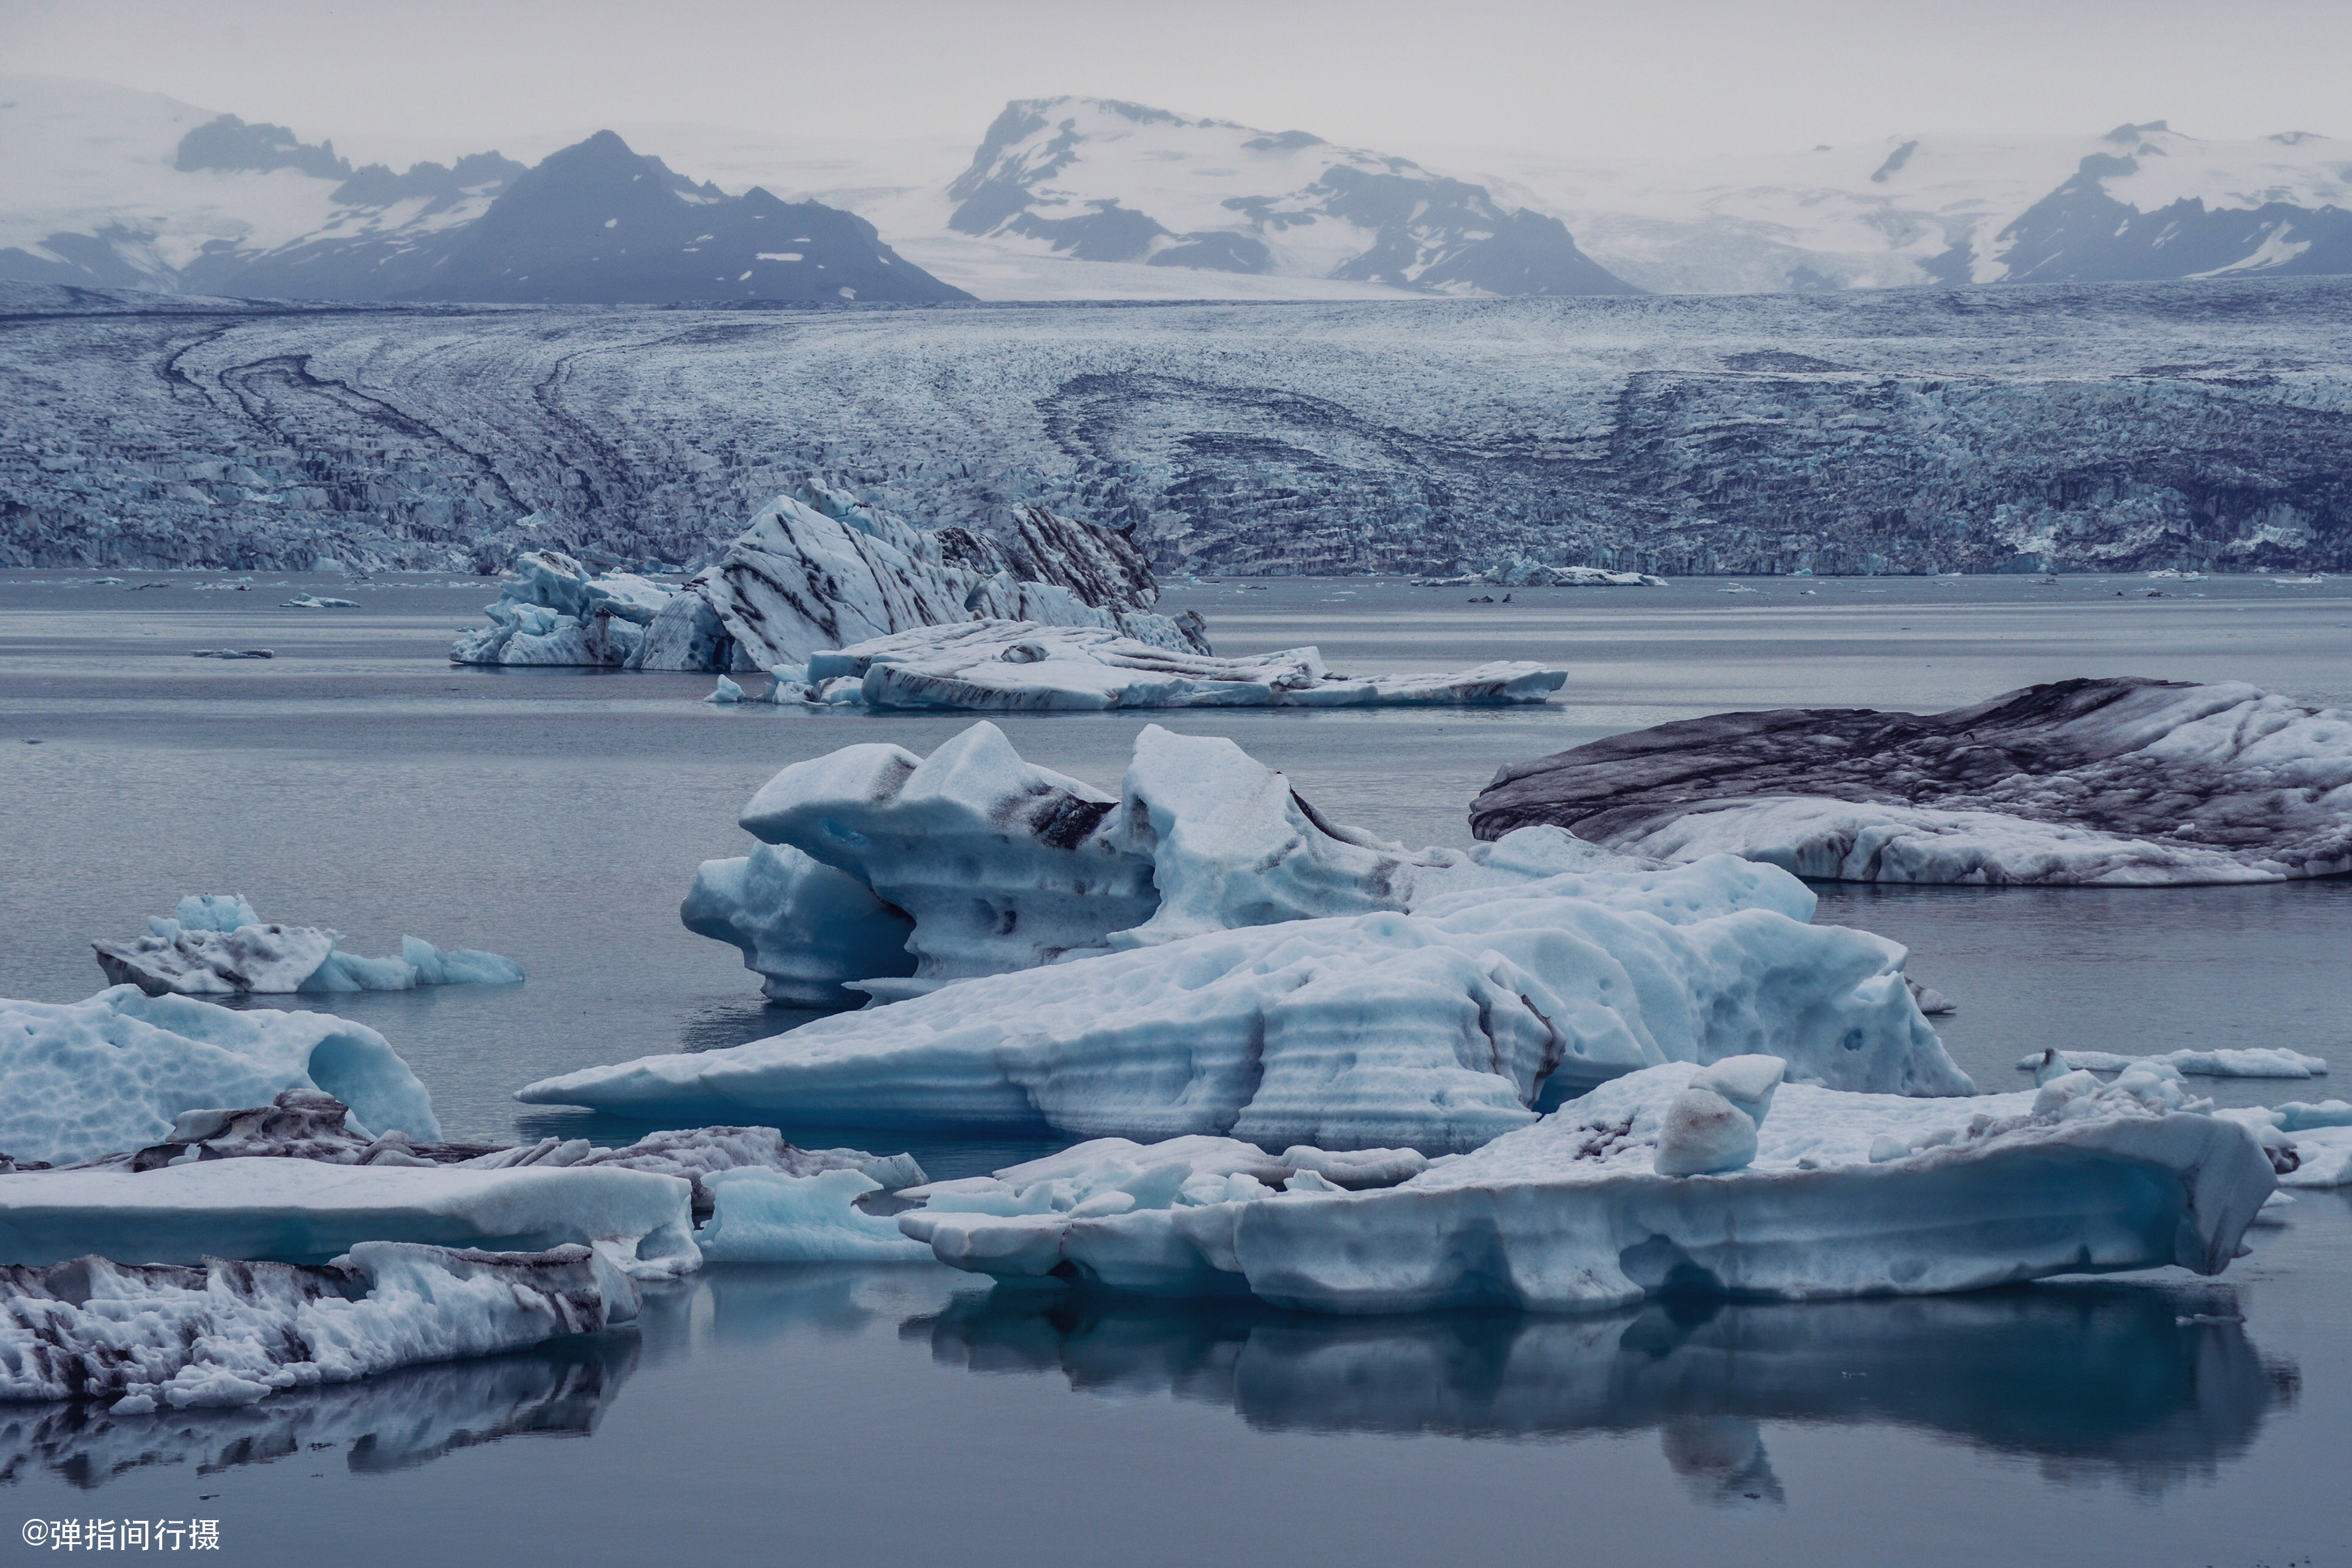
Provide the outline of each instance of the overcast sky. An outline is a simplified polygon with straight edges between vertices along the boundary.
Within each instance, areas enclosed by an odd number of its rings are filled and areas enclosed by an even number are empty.
[[[1916,132],[2101,132],[2120,121],[2165,119],[2189,134],[2227,138],[2299,129],[2352,136],[2352,0],[1714,0],[1702,4],[1507,0],[682,0],[546,4],[454,0],[0,0],[0,70],[83,76],[168,93],[201,106],[291,125],[305,137],[493,145],[547,129],[671,120],[833,137],[977,136],[1008,98],[1071,93],[1122,98],[1381,149],[1501,144],[1566,156],[1770,151]]]

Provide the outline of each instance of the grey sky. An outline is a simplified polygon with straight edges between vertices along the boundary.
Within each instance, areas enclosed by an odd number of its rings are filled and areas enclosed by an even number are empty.
[[[838,137],[976,136],[1007,98],[1069,92],[1119,97],[1387,150],[1487,143],[1571,156],[1765,151],[1914,132],[2098,132],[2125,120],[2165,119],[2192,135],[2244,136],[2294,129],[2352,135],[2352,5],[2344,0],[2242,0],[2231,5],[2117,0],[1786,0],[1780,4],[1546,4],[1537,0],[671,0],[667,3],[298,0],[0,0],[0,69],[83,76],[148,89],[317,136],[419,138],[486,146],[551,127],[666,120]]]

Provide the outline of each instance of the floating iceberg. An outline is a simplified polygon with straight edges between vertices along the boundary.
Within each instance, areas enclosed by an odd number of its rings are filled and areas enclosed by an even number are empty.
[[[307,594],[299,594],[292,598],[280,604],[279,607],[321,610],[360,607],[358,602],[338,597],[316,596]]]
[[[1090,626],[1164,648],[1206,648],[1196,615],[1173,620],[1150,612],[1159,592],[1141,556],[1123,534],[1074,521],[1035,507],[1020,508],[1009,540],[989,539],[958,528],[925,532],[830,487],[808,480],[760,511],[718,563],[674,590],[626,574],[594,574],[570,555],[542,551],[520,557],[486,627],[466,635],[450,650],[456,663],[605,666],[653,669],[755,673],[803,663],[811,653],[912,628],[988,618]]]
[[[1502,771],[1471,807],[1474,832],[1488,839],[1529,824],[1552,823],[1610,847],[1679,861],[1727,851],[1820,879],[1930,883],[2162,885],[2278,880],[2352,871],[2352,713],[2294,702],[2242,684],[2195,685],[2123,679],[2071,680],[2025,689],[1973,707],[1925,716],[1863,710],[1794,710],[1711,716],[1611,738]]]
[[[932,1256],[929,1248],[903,1235],[893,1220],[856,1206],[861,1197],[884,1191],[884,1184],[855,1170],[842,1168],[800,1177],[772,1170],[744,1168],[715,1175],[709,1181],[716,1199],[715,1214],[696,1238],[703,1257],[709,1262],[919,1262]]]
[[[318,1013],[230,1009],[179,996],[150,996],[124,984],[68,1005],[0,999],[0,1152],[19,1163],[65,1163],[141,1149],[169,1138],[183,1113],[213,1108],[267,1105],[284,1089],[322,1089],[344,1104],[362,1127],[430,1140],[441,1134],[425,1088],[380,1035],[349,1020]]]
[[[121,1167],[28,1172],[0,1175],[0,1264],[44,1266],[90,1254],[126,1261],[195,1265],[212,1258],[321,1264],[363,1242],[393,1241],[500,1252],[532,1252],[572,1244],[597,1244],[617,1268],[656,1275],[696,1268],[688,1183],[679,1177],[623,1168],[587,1166],[489,1169],[411,1164],[344,1165],[287,1157],[198,1160],[138,1173]]]
[[[404,936],[401,957],[372,959],[339,951],[340,933],[324,928],[265,923],[238,894],[184,897],[173,917],[150,917],[148,934],[130,942],[92,943],[99,963],[111,984],[133,984],[151,994],[223,994],[410,989],[419,985],[520,983],[525,977],[520,966],[496,953],[468,949],[440,949],[420,939]]]
[[[1139,708],[1418,706],[1541,703],[1565,682],[1565,671],[1529,662],[1496,662],[1454,673],[1349,677],[1330,674],[1311,646],[1234,659],[1153,646],[1098,626],[1046,626],[1031,621],[992,619],[926,626],[810,656],[804,667],[779,667],[768,700],[859,706],[874,710],[944,710],[980,711],[1097,710]]]
[[[1160,1138],[1202,1132],[1338,1149],[1393,1144],[1434,1151],[1466,1149],[1534,1120],[1538,1105],[1663,1060],[1705,1061],[1762,1050],[1785,1058],[1794,1080],[1931,1096],[1971,1093],[1903,984],[1903,949],[1864,932],[1806,925],[1783,910],[1811,904],[1802,888],[1726,858],[1685,868],[1517,875],[1503,847],[1411,894],[1411,908],[1223,930],[961,981],[892,1006],[835,1016],[747,1046],[582,1070],[527,1086],[517,1098],[664,1120],[750,1112],[798,1124],[909,1125]],[[1110,900],[1084,893],[1065,898],[1058,942]],[[932,954],[979,962],[1006,949],[950,942]]]
[[[414,1363],[491,1354],[568,1335],[593,1332],[635,1316],[639,1302],[630,1279],[577,1245],[533,1254],[498,1254],[376,1241],[354,1245],[346,1258],[316,1268],[205,1258],[198,1267],[128,1266],[90,1256],[45,1268],[0,1269],[0,1401],[103,1400],[122,1415],[173,1408],[249,1405],[285,1389],[348,1382]]]
[[[456,663],[519,666],[620,666],[640,654],[647,627],[677,591],[633,573],[593,574],[572,556],[552,550],[524,552],[517,557],[499,600],[486,607],[491,625],[463,636],[451,650]]]
[[[1675,1062],[1619,1078],[1534,1124],[1386,1188],[1346,1194],[1285,1178],[1278,1190],[1242,1151],[1193,1151],[1183,1180],[1056,1189],[1019,1166],[985,1186],[945,1183],[898,1224],[950,1265],[1003,1278],[1058,1277],[1105,1289],[1159,1295],[1251,1294],[1276,1307],[1370,1314],[1486,1303],[1543,1312],[1602,1310],[1667,1293],[1801,1298],[1952,1292],[2049,1276],[2178,1265],[2208,1276],[2221,1271],[2275,1185],[2271,1161],[2246,1129],[2191,1108],[2174,1079],[2147,1072],[2106,1087],[2080,1073],[2023,1093],[1956,1102],[1847,1092],[1791,1082],[1770,1095],[1748,1163],[1725,1173],[1675,1176],[1660,1170],[1661,1147],[1704,1068]],[[1055,1157],[1084,1169],[1091,1145]]]
[[[2052,1049],[2026,1055],[2017,1063],[2021,1070],[2039,1069],[2054,1059],[2067,1068],[2099,1072],[2120,1071],[2143,1063],[2160,1064],[2186,1076],[2302,1079],[2326,1075],[2326,1060],[2281,1047],[2250,1047],[2202,1050],[2184,1049],[2147,1058],[2114,1053]]]
[[[1285,921],[1411,908],[1416,896],[1529,881],[1570,872],[1640,879],[1660,870],[1543,828],[1471,851],[1407,848],[1327,820],[1275,773],[1225,740],[1142,729],[1118,797],[1021,759],[999,729],[982,721],[940,745],[928,759],[889,744],[856,744],[783,770],[761,789],[740,821],[777,853],[706,863],[682,911],[690,928],[739,945],[778,998],[840,1005],[845,985],[887,1001],[955,980],[1035,966],[1062,957]],[[1718,914],[1753,906],[1808,921],[1815,901],[1798,881],[1763,868],[1737,870],[1728,862],[1685,889]]]

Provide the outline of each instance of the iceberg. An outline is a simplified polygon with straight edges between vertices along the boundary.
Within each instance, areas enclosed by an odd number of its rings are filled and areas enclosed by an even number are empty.
[[[1368,707],[1542,703],[1565,683],[1566,671],[1527,661],[1494,662],[1454,673],[1351,677],[1328,673],[1317,647],[1306,647],[1234,659],[1154,646],[1099,626],[1043,625],[1026,619],[985,619],[918,628],[810,655],[803,667],[780,667],[767,700],[860,706],[874,711],[940,710],[997,712],[1209,707]]]
[[[753,1113],[800,1125],[895,1125],[1161,1138],[1201,1132],[1336,1149],[1398,1144],[1433,1152],[1467,1149],[1535,1120],[1538,1106],[1642,1067],[1768,1051],[1787,1060],[1791,1079],[1895,1093],[1967,1095],[1974,1087],[1948,1058],[1903,984],[1903,949],[1862,931],[1807,925],[1769,904],[1793,893],[1728,858],[1669,870],[1573,871],[1515,882],[1488,860],[1465,885],[1415,896],[1412,909],[1244,926],[961,980],[887,1007],[836,1016],[745,1047],[590,1068],[526,1086],[517,1099],[664,1120]]]
[[[797,1176],[772,1170],[748,1167],[714,1175],[709,1182],[716,1200],[715,1212],[696,1239],[708,1262],[919,1262],[933,1256],[928,1247],[902,1235],[893,1219],[856,1207],[858,1199],[885,1190],[882,1184],[851,1168]]]
[[[357,602],[343,598],[298,594],[292,598],[280,604],[279,607],[320,610],[361,607]]]
[[[89,1256],[45,1268],[0,1268],[0,1401],[108,1401],[117,1415],[152,1414],[161,1408],[248,1405],[287,1389],[350,1382],[419,1363],[488,1355],[569,1335],[592,1333],[636,1315],[635,1287],[585,1247],[570,1246],[532,1254],[492,1253],[375,1241],[354,1245],[346,1257],[315,1268],[207,1258],[195,1267],[132,1266]]]
[[[2352,712],[2301,703],[2242,684],[2190,685],[2138,679],[2073,679],[2020,689],[1971,707],[1926,716],[1864,710],[1794,710],[1718,715],[1621,735],[1502,770],[1472,805],[1472,829],[1483,839],[1543,822],[1624,851],[1678,860],[1731,852],[1817,879],[1934,883],[2149,886],[2281,880],[2352,871]]]
[[[196,895],[183,899],[173,917],[150,917],[148,934],[127,942],[92,943],[99,963],[111,984],[135,984],[150,994],[225,994],[409,989],[420,985],[520,983],[525,977],[520,966],[499,955],[474,949],[440,949],[414,936],[404,936],[399,958],[373,959],[338,950],[341,933],[327,929],[264,922],[239,895]]]
[[[888,1001],[958,980],[1224,929],[1382,910],[1409,910],[1416,897],[1573,873],[1640,879],[1664,868],[1580,843],[1558,829],[1537,829],[1475,850],[1409,849],[1325,818],[1279,774],[1222,738],[1179,736],[1152,724],[1139,731],[1118,797],[1021,759],[1001,731],[983,720],[923,757],[887,743],[853,745],[783,770],[759,791],[739,819],[747,831],[783,853],[706,863],[682,911],[690,928],[739,945],[778,997],[838,1005],[842,985]],[[1679,885],[1717,914],[1753,906],[1809,921],[1815,900],[1797,880],[1766,868],[1736,868],[1728,858],[1708,876]],[[893,938],[905,950],[866,970]]]
[[[1618,572],[1588,565],[1548,565],[1524,554],[1503,557],[1477,570],[1449,577],[1426,576],[1413,579],[1414,585],[1438,587],[1479,585],[1605,587],[1625,586],[1666,587],[1665,579],[1639,572]]]
[[[121,1167],[26,1172],[0,1175],[0,1264],[45,1266],[91,1254],[128,1262],[197,1265],[211,1258],[320,1265],[366,1242],[389,1241],[497,1252],[535,1252],[571,1244],[597,1245],[615,1268],[656,1277],[698,1267],[687,1180],[628,1168],[587,1166],[488,1169],[417,1164],[337,1164],[289,1157],[194,1160],[138,1173]]]
[[[548,550],[521,555],[488,613],[490,625],[460,637],[449,655],[458,664],[560,665],[741,673],[803,664],[812,652],[908,629],[987,618],[1087,626],[1163,648],[1207,648],[1197,615],[1173,619],[1150,612],[1159,592],[1140,554],[1124,534],[1087,525],[1033,506],[1019,508],[1010,539],[997,540],[957,528],[925,532],[840,490],[809,479],[762,508],[715,563],[675,589],[627,574],[595,574],[572,557]]]
[[[432,1141],[441,1134],[425,1087],[379,1034],[353,1022],[320,1013],[230,1009],[181,996],[152,996],[123,984],[71,1005],[0,999],[0,1150],[18,1165],[78,1162],[139,1149],[168,1139],[183,1113],[221,1107],[265,1105],[285,1089],[321,1089],[351,1108],[352,1119],[366,1128]]]
[[[1384,1189],[1349,1193],[1270,1181],[1235,1150],[1230,1176],[1202,1169],[1180,1183],[1128,1181],[1116,1193],[1020,1182],[1021,1167],[994,1179],[1000,1193],[965,1183],[898,1216],[901,1228],[953,1266],[1002,1278],[1057,1278],[1104,1289],[1160,1295],[1248,1294],[1277,1308],[1377,1314],[1478,1304],[1549,1312],[1604,1310],[1673,1293],[1798,1299],[1947,1293],[2051,1276],[2179,1266],[2205,1276],[2221,1272],[2276,1184],[2271,1161],[2248,1130],[2188,1102],[2175,1079],[2148,1071],[2104,1087],[2084,1073],[2022,1093],[1956,1101],[1847,1092],[1792,1081],[1773,1092],[1747,1163],[1725,1173],[1674,1175],[1660,1166],[1670,1120],[1706,1068],[1676,1061],[1620,1077],[1534,1123]],[[1082,1167],[1091,1155],[1084,1144],[1056,1158]]]
[[[2204,1050],[2182,1049],[2161,1055],[2139,1057],[2106,1052],[2051,1049],[2026,1055],[2017,1064],[2021,1070],[2036,1070],[2054,1062],[2069,1069],[2084,1069],[2097,1072],[2120,1071],[2143,1063],[2160,1064],[2187,1076],[2303,1079],[2326,1075],[2328,1063],[2324,1059],[2282,1047],[2224,1048]]]

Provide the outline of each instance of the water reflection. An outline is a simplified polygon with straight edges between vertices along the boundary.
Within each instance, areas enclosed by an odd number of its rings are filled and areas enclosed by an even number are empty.
[[[353,1474],[383,1473],[419,1467],[453,1451],[521,1436],[591,1436],[639,1360],[635,1334],[616,1332],[560,1342],[502,1357],[414,1368],[378,1379],[272,1396],[254,1405],[117,1417],[95,1405],[0,1405],[0,1485],[44,1470],[79,1488],[92,1489],[148,1467],[192,1464],[199,1476],[339,1447]]]
[[[1568,1320],[1459,1315],[1354,1321],[1287,1315],[1244,1305],[1130,1303],[1008,1289],[960,1298],[900,1331],[928,1341],[934,1362],[980,1373],[1060,1374],[1075,1392],[1127,1396],[1154,1392],[1228,1407],[1255,1427],[1271,1430],[1440,1434],[1470,1438],[1546,1441],[1656,1428],[1666,1461],[1700,1498],[1742,1504],[1780,1500],[1764,1436],[1769,1423],[1900,1425],[1984,1450],[2032,1459],[2059,1482],[2114,1480],[2150,1493],[2206,1475],[2244,1452],[2267,1415],[2294,1403],[2298,1377],[2292,1363],[2265,1362],[2244,1331],[2229,1289],[2070,1284],[1927,1300],[1654,1306],[1630,1317]]]

